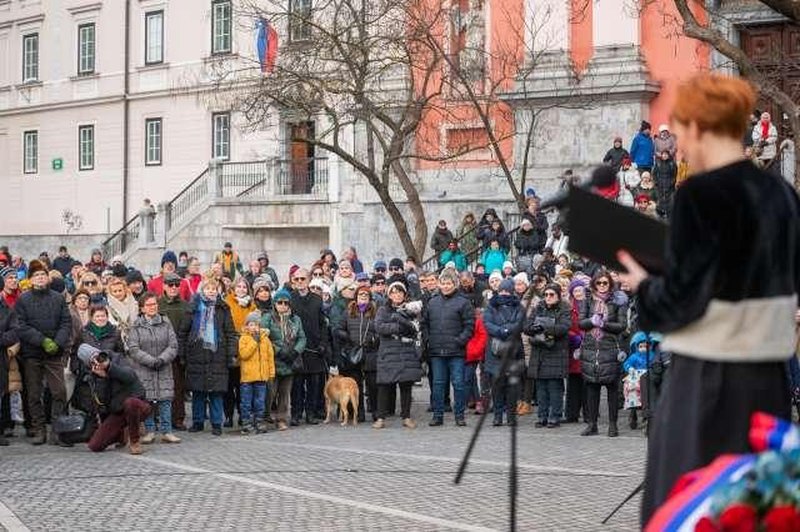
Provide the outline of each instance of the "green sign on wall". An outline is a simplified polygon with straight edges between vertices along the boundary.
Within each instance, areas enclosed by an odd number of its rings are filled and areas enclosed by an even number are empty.
[[[61,158],[54,158],[52,161],[52,169],[55,170],[62,170],[63,168],[63,159]]]

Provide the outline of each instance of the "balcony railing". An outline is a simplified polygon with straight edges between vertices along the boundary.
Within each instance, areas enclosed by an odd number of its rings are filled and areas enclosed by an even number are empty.
[[[224,197],[235,197],[224,194],[226,190],[238,190],[236,197],[250,199],[277,199],[291,197],[324,200],[328,198],[329,175],[327,158],[298,158],[285,160],[276,160],[271,162],[247,163],[227,163],[222,166],[237,165],[224,179],[223,189]]]

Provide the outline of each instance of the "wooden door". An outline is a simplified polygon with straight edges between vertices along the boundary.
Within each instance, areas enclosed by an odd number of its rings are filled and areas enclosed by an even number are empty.
[[[314,183],[313,168],[314,147],[306,139],[314,138],[314,125],[311,121],[301,123],[289,124],[289,156],[290,160],[289,169],[290,189],[292,194],[306,194],[310,193]]]

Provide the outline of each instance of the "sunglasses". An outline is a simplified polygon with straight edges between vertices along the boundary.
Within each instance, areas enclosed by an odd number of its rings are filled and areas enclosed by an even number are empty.
[[[402,271],[402,268],[390,268],[389,271],[395,272],[399,272]]]
[[[313,272],[312,276],[313,275],[315,277],[322,277],[324,276],[324,272]]]
[[[598,281],[594,284],[597,286],[609,286],[610,283],[607,281]]]
[[[295,276],[294,281],[305,281],[308,279],[305,277],[296,277]]]
[[[99,283],[96,281],[84,281],[82,284],[86,286],[95,286]]]
[[[383,281],[376,281],[374,284],[374,285],[379,286],[384,286],[385,284],[385,282]]]
[[[386,270],[386,268],[375,268],[375,271],[378,272],[385,272]]]
[[[557,297],[557,294],[553,292],[545,292],[544,295],[546,297]]]
[[[169,287],[180,287],[180,283],[181,284],[178,280],[178,282],[171,281],[173,282],[168,282],[164,284]]]
[[[308,289],[313,292],[321,292],[322,290],[322,288],[317,286],[312,286]]]
[[[275,305],[289,305],[289,302],[284,300],[280,300],[275,302]]]

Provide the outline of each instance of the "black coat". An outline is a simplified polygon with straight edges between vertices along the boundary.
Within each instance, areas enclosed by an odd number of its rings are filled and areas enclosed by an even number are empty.
[[[8,307],[4,301],[0,297],[0,396],[7,392],[8,387],[9,365],[8,348],[19,342],[18,331],[18,320],[15,311]]]
[[[91,415],[98,414],[102,417],[113,414],[122,412],[124,401],[131,397],[135,397],[145,401],[145,391],[134,370],[129,366],[121,355],[113,354],[106,378],[97,376],[81,363],[71,403],[73,407]]]
[[[62,277],[66,277],[71,271],[72,267],[74,263],[74,259],[68,255],[65,257],[57,256],[54,260],[52,265],[55,270],[59,271],[62,275]]]
[[[59,347],[59,351],[51,356],[61,356],[65,348],[70,347],[70,341],[72,321],[67,304],[63,296],[49,289],[43,290],[31,290],[21,295],[16,304],[14,309],[19,319],[19,336],[21,343],[20,355],[24,358],[42,358],[46,357],[42,344],[45,338],[51,338]]]
[[[428,356],[432,357],[441,356],[446,357],[453,356],[464,357],[466,344],[472,336],[474,331],[474,311],[472,305],[460,292],[457,291],[446,297],[440,293],[433,295],[424,307],[422,321],[423,337],[426,342]]]
[[[377,309],[375,303],[371,303],[373,317],[369,318],[359,312],[356,316],[351,316],[348,310],[340,322],[335,334],[339,344],[340,355],[344,354],[346,350],[355,348],[362,344],[364,348],[364,359],[362,365],[364,371],[377,371],[377,362],[379,343],[379,337],[375,327],[375,316]],[[349,369],[351,366],[345,357],[340,356],[339,367]],[[370,314],[369,308],[365,314]]]
[[[547,240],[542,240],[540,233],[536,231],[533,227],[530,231],[525,231],[521,229],[516,233],[515,246],[519,252],[520,255],[534,255],[541,252]]]
[[[546,216],[541,212],[537,211],[535,215],[530,213],[529,211],[525,211],[521,217],[530,221],[533,226],[532,231],[536,233],[536,246],[535,253],[541,253],[545,246],[547,241],[547,233],[549,226]],[[518,238],[522,231],[521,229],[517,233],[517,238]]]
[[[665,161],[660,159],[657,159],[652,170],[652,176],[656,184],[657,200],[657,208],[660,213],[666,213],[671,211],[671,205],[676,186],[677,166],[673,159]]]
[[[85,343],[100,350],[109,354],[117,354],[124,355],[125,350],[118,327],[110,325],[112,331],[101,339],[98,339],[89,328],[88,325],[81,330],[81,336],[80,341],[75,342],[75,352],[81,344]]]
[[[300,318],[306,337],[306,347],[302,355],[303,359],[303,373],[312,374],[325,373],[330,362],[329,357],[331,353],[328,326],[328,321],[322,309],[322,298],[310,291],[305,297],[296,292],[292,292],[291,299],[291,308],[294,315]]]
[[[198,338],[198,325],[195,321],[199,320],[199,316],[195,316],[200,300],[200,295],[196,294],[189,307],[179,333],[179,356],[185,361],[186,369],[186,381],[188,390],[201,392],[226,392],[228,388],[228,368],[234,366],[234,361],[238,354],[238,335],[235,331],[230,312],[227,305],[220,299],[216,301],[214,312],[214,321],[218,337],[218,345],[216,351],[204,348],[202,339]]]
[[[417,346],[417,332],[410,320],[403,316],[388,302],[379,308],[375,322],[375,328],[380,337],[380,346],[378,351],[376,380],[378,384],[390,384],[406,382],[414,382],[420,379],[423,375],[420,356]]]
[[[593,325],[591,321],[594,303],[593,298],[589,297],[580,304],[579,311],[579,327],[586,332],[581,345],[581,370],[584,380],[591,383],[609,384],[617,382],[619,378],[621,365],[619,354],[625,347],[620,338],[627,326],[627,303],[622,301],[621,293],[615,293],[607,303],[607,315],[606,320],[602,328],[603,335],[598,341],[592,334]]]
[[[438,253],[446,249],[450,241],[453,240],[453,236],[452,232],[448,229],[441,229],[437,226],[433,233],[430,244],[432,249],[437,253]]]
[[[626,149],[621,147],[619,148],[611,147],[613,148],[609,149],[604,157],[602,162],[607,164],[612,167],[615,171],[619,171],[624,157],[630,157],[629,153]]]
[[[568,332],[571,325],[571,308],[567,303],[561,302],[552,307],[548,307],[543,300],[536,307],[528,318],[525,325],[525,333],[529,335],[532,349],[528,370],[528,377],[536,379],[558,379],[567,377],[569,357],[569,349]],[[541,332],[537,325],[541,325]]]
[[[498,376],[501,370],[503,354],[495,352],[493,347],[494,339],[513,342],[512,351],[507,355],[517,359],[524,359],[524,352],[522,348],[521,335],[524,323],[525,311],[518,298],[511,296],[494,296],[489,302],[483,316],[484,323],[489,339],[489,343],[484,364],[484,369],[488,375]]]

